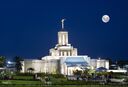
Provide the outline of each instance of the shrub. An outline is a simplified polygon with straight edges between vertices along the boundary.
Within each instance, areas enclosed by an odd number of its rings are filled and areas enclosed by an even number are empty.
[[[65,78],[65,76],[61,74],[51,74],[52,77],[57,78]]]
[[[37,73],[37,77],[45,77],[46,75],[46,73]]]
[[[35,74],[31,73],[16,73],[17,76],[33,76]]]

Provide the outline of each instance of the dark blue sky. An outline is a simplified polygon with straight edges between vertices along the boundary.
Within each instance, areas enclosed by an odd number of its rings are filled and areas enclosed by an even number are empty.
[[[128,57],[128,5],[128,0],[73,0],[20,0],[1,0],[0,3],[0,55],[4,55],[5,56],[9,59],[13,58],[15,56],[21,56],[25,58],[35,58],[44,56],[49,54],[48,53],[50,48],[54,47],[57,42],[57,32],[61,29],[61,25],[60,21],[62,18],[66,18],[65,26],[67,31],[69,31],[69,41],[74,47],[78,48],[79,54],[86,54],[93,58],[102,57],[102,58],[123,59],[127,59]],[[101,18],[103,14],[108,14],[111,18],[110,22],[106,24],[102,22]]]

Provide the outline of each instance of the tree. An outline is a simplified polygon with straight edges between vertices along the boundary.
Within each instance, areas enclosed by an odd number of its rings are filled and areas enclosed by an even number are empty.
[[[117,63],[122,69],[123,67],[123,66],[128,64],[128,60],[121,60],[117,61]]]
[[[29,68],[26,70],[30,73],[32,73],[34,70],[34,68]]]
[[[14,60],[16,64],[15,63],[15,67],[17,71],[17,72],[21,72],[19,71],[22,70],[22,65],[21,61],[23,61],[21,57],[17,56],[13,58],[15,59]]]
[[[0,56],[0,67],[4,67],[5,66],[6,58],[4,56]]]
[[[88,77],[89,75],[89,69],[85,69],[83,72],[83,76]]]
[[[82,71],[78,70],[74,70],[76,71],[73,71],[73,73],[77,78],[78,81],[79,77],[81,77]]]

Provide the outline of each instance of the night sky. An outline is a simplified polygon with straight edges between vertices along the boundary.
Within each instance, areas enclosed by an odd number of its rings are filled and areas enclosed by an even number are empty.
[[[42,57],[48,55],[49,51],[50,48],[54,47],[57,42],[57,32],[61,30],[61,22],[60,22],[62,18],[66,18],[65,25],[65,30],[69,32],[69,41],[74,47],[78,48],[78,53],[81,55],[87,55],[93,58],[99,58],[97,57],[106,58],[110,58],[114,60],[119,59],[124,59],[124,60],[128,58],[128,0],[28,0],[0,0],[0,54],[1,56],[5,56],[10,60],[15,56],[20,56],[24,58],[35,58]],[[108,23],[103,23],[101,19],[104,14],[105,14],[109,15],[111,19]]]

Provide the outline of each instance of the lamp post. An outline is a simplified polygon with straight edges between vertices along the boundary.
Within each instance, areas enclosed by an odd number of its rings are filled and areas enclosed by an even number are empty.
[[[127,77],[128,75],[128,68],[126,68],[127,72]]]
[[[68,77],[68,64],[67,66],[67,79]]]

